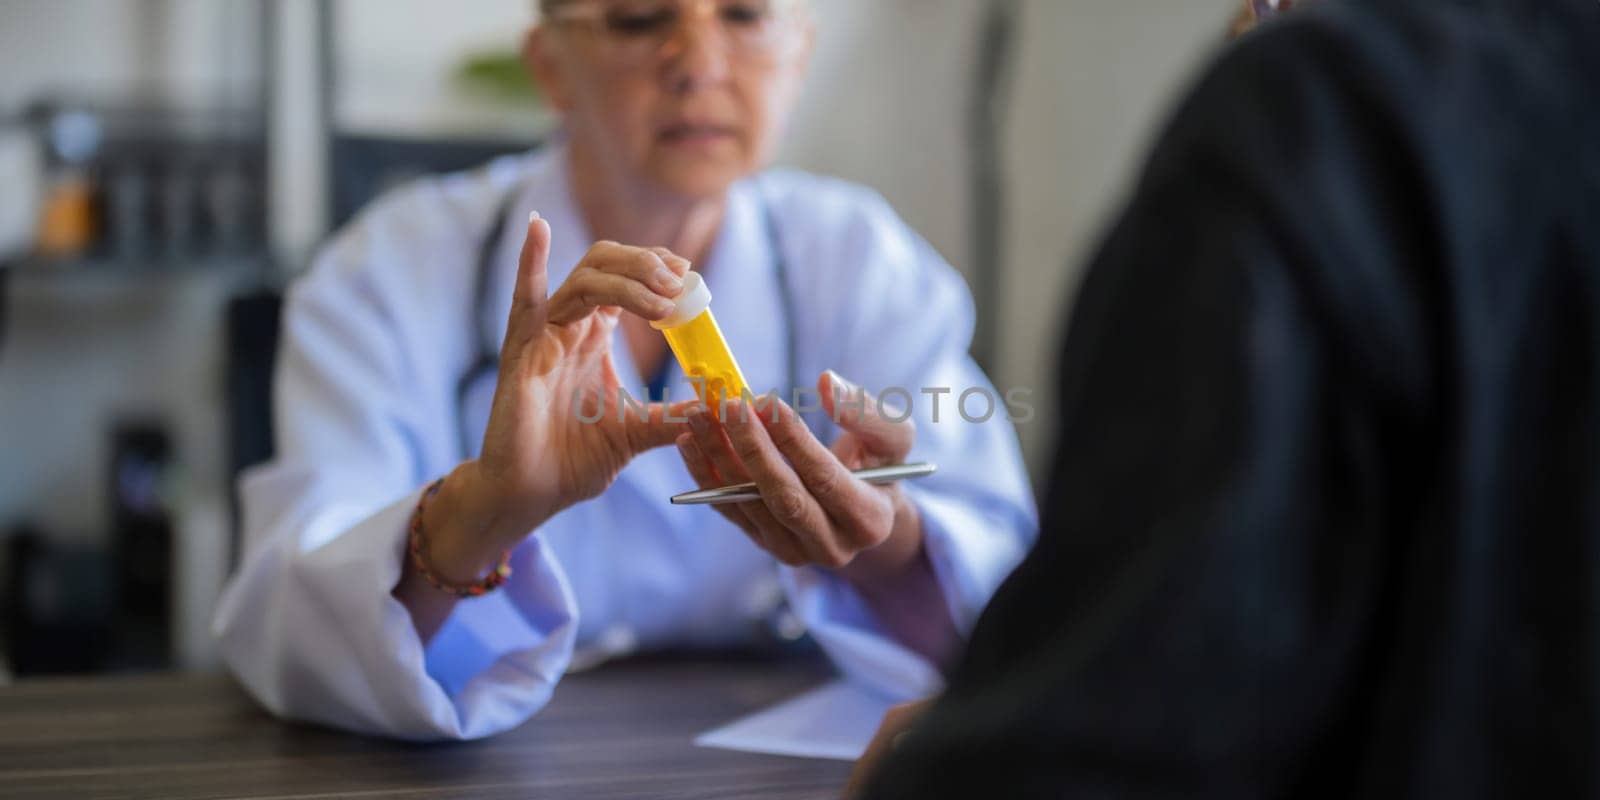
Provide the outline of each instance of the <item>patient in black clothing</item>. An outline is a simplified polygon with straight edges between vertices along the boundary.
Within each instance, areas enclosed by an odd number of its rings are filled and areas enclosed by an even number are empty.
[[[1600,735],[1600,3],[1595,0],[1323,0],[1246,35],[1200,81],[1164,133],[1126,210],[1103,244],[1080,293],[1061,362],[1061,433],[1037,546],[982,617],[942,699],[901,738],[867,787],[868,798],[1019,797],[1596,797]]]

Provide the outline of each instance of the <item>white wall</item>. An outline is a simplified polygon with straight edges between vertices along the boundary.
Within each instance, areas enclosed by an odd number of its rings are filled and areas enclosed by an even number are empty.
[[[1040,420],[1022,431],[1025,452],[1036,477],[1046,466],[1055,435],[1049,412],[1055,400],[1055,365],[1067,315],[1066,303],[1105,224],[1118,209],[1155,130],[1193,74],[1221,42],[1237,0],[1024,0],[1020,60],[1006,138],[1008,191],[1000,357],[995,380],[1004,384],[1034,388]]]
[[[535,0],[335,0],[334,19],[337,40],[336,69],[339,78],[334,117],[341,129],[385,131],[438,136],[493,133],[510,136],[535,132],[542,119],[536,114],[512,109],[461,91],[452,78],[464,55],[486,50],[515,50],[534,17]]]
[[[965,143],[965,120],[977,46],[973,30],[985,9],[977,0],[813,0],[818,37],[810,74],[778,160],[815,171],[841,176],[873,187],[884,194],[903,217],[956,266],[966,272],[970,240]]]
[[[57,89],[88,91],[95,99],[113,99],[133,92],[180,100],[224,100],[250,102],[260,76],[255,0],[4,0],[0,10],[0,111],[11,111],[42,93]]]

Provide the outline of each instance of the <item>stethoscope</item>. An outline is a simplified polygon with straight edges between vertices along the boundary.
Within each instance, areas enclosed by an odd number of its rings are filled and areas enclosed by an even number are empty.
[[[493,280],[498,264],[498,252],[507,219],[520,192],[514,190],[500,203],[487,231],[480,241],[476,256],[472,314],[475,356],[457,381],[455,395],[459,444],[463,458],[477,457],[483,432],[473,432],[467,412],[468,393],[479,380],[498,371],[499,347],[483,324],[493,306]],[[797,317],[786,255],[775,214],[758,177],[754,182],[754,189],[760,205],[764,231],[773,260],[774,278],[783,313],[787,393],[800,384],[796,325]],[[650,382],[650,396],[659,397],[675,365],[668,358]]]

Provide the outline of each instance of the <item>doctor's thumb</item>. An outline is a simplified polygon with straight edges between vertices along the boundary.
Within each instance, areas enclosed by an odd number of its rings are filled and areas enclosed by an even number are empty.
[[[909,453],[915,439],[915,426],[908,411],[875,396],[831,370],[826,370],[818,381],[818,389],[828,416],[842,429],[855,435],[868,450],[877,455],[899,458]]]

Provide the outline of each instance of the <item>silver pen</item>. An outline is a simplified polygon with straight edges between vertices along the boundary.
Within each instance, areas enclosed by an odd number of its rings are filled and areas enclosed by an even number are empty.
[[[753,501],[761,498],[754,482],[681,493],[670,497],[670,503],[682,505],[717,504]],[[900,480],[924,477],[933,474],[938,467],[929,461],[854,470],[851,475],[869,483],[876,484],[891,483]]]

